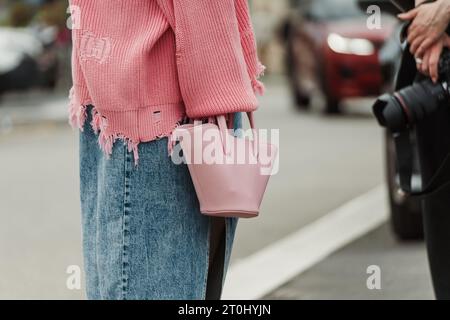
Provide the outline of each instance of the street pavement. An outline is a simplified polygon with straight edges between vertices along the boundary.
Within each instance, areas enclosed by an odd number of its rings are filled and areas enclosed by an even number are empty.
[[[330,299],[345,300],[349,299],[364,300],[404,300],[408,299],[417,300],[428,300],[434,298],[425,250],[423,242],[415,242],[401,243],[395,239],[388,224],[387,223],[342,249],[336,252],[313,267],[267,295],[264,299],[287,300],[295,299],[308,300],[323,300]],[[371,266],[379,267],[380,287],[368,289],[367,279],[372,275]]]
[[[0,133],[5,133],[13,129],[14,126],[42,124],[45,123],[66,122],[67,112],[64,107],[67,103],[67,92],[57,91],[51,94],[47,91],[41,90],[33,90],[28,92],[18,92],[7,94],[1,97],[0,104]]]
[[[33,96],[28,96],[16,107],[12,98],[5,99],[0,106],[0,123],[4,123],[0,135],[0,219],[0,299],[84,299],[83,290],[69,290],[66,285],[68,266],[82,266],[78,182],[78,135],[66,123],[66,104],[64,97],[56,96],[33,105]],[[383,183],[383,157],[382,132],[370,115],[370,102],[366,100],[354,101],[346,105],[343,116],[323,116],[319,100],[311,111],[301,113],[293,107],[285,80],[278,77],[267,78],[267,95],[261,98],[261,105],[255,115],[258,128],[280,128],[280,172],[272,177],[258,219],[240,220],[231,264],[238,262],[324,216],[334,209]],[[422,244],[401,244],[392,239],[388,228],[383,227],[338,252],[268,295],[269,298],[307,299],[346,298],[404,298],[402,290],[411,291],[407,276],[399,274],[398,280],[394,277],[397,264],[403,265],[406,271],[418,279],[415,283],[418,298],[431,298],[427,271]],[[368,263],[381,265],[382,274],[386,273],[383,293],[368,293],[364,278]],[[37,124],[29,120],[41,116],[40,108],[50,121],[41,118]],[[408,270],[408,264],[415,267]]]

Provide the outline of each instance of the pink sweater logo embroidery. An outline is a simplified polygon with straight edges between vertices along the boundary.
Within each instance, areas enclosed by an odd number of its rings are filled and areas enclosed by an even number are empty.
[[[110,38],[104,37],[98,37],[94,34],[90,32],[86,32],[81,36],[80,43],[80,55],[83,60],[92,60],[97,62],[101,64],[105,62],[111,53],[111,42]]]

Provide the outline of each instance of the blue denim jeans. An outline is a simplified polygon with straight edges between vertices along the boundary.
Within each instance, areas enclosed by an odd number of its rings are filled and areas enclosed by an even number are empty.
[[[213,257],[211,246],[213,219],[200,214],[198,200],[186,165],[175,165],[167,153],[167,138],[139,144],[139,164],[135,167],[132,153],[128,152],[125,144],[119,140],[114,144],[112,156],[108,160],[99,148],[96,135],[91,128],[91,106],[87,110],[88,117],[84,126],[84,131],[80,133],[80,182],[84,262],[86,278],[87,299],[208,299],[208,291],[214,292],[209,298],[219,298],[230,256],[237,222],[235,218],[222,219],[225,225],[224,231],[216,247],[224,250],[216,250]]]

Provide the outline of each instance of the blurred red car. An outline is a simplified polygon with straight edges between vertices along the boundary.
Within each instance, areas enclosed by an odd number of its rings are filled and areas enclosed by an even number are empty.
[[[374,96],[380,94],[383,83],[378,56],[378,51],[385,41],[390,36],[396,21],[391,17],[382,15],[380,28],[368,29],[369,16],[359,8],[359,0],[299,0],[294,2],[294,10],[284,25],[283,34],[286,41],[287,53],[286,63],[289,77],[297,105],[302,108],[307,108],[311,100],[311,96],[320,90],[326,98],[326,112],[331,113],[339,113],[339,104],[344,99],[354,97]]]

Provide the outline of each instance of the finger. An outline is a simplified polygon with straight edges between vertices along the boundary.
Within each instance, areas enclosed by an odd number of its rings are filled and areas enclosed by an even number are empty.
[[[429,66],[430,52],[432,51],[428,50],[424,55],[422,59],[422,62],[419,69],[424,75],[429,76],[429,72],[428,71]]]
[[[421,73],[426,76],[430,76],[428,74],[428,70],[423,70],[422,65],[423,67],[423,61],[421,64],[417,63],[416,65],[417,71]]]
[[[412,21],[408,28],[408,34],[416,32],[416,31],[419,27],[419,25],[414,21]]]
[[[418,13],[418,8],[415,8],[407,12],[403,13],[397,15],[397,17],[403,20],[410,20],[416,17]]]
[[[415,38],[420,34],[418,33],[417,33],[413,30],[412,29],[408,29],[407,37],[408,43],[412,43]]]
[[[408,43],[412,44],[418,37],[423,38],[425,33],[420,31],[421,29],[421,27],[419,30],[419,28],[412,32],[408,32],[408,37],[407,35]]]
[[[430,54],[429,63],[429,74],[432,80],[436,83],[438,79],[438,64],[441,52],[442,52],[442,45],[441,43],[436,45],[433,49]]]
[[[410,49],[411,53],[412,53],[416,56],[421,56],[416,52],[422,43],[423,44],[425,42],[426,38],[422,36],[419,37],[415,39],[411,42],[410,43]]]
[[[419,46],[415,53],[416,56],[423,56],[427,50],[428,49],[431,47],[434,41],[432,39],[426,38]]]
[[[413,42],[410,42],[410,51],[413,55],[417,56],[421,56],[416,53],[417,50],[418,48],[425,40],[425,38],[421,36],[422,37],[415,38]]]

